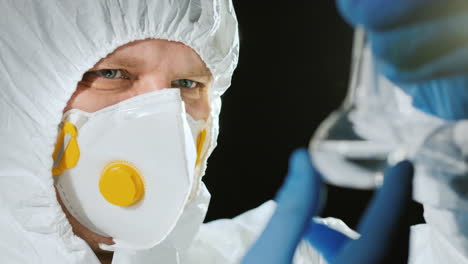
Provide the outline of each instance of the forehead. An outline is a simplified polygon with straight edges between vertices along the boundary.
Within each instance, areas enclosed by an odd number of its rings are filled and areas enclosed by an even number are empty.
[[[199,74],[211,75],[209,70],[198,54],[191,48],[182,43],[158,39],[147,39],[132,42],[120,47],[96,64],[96,66],[114,68],[129,68],[142,71],[147,70],[164,69],[170,71],[174,71],[193,72]]]

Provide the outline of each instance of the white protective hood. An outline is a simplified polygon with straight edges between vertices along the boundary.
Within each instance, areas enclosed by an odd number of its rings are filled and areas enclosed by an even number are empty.
[[[73,235],[72,229],[56,199],[51,169],[53,163],[51,155],[56,141],[58,125],[62,117],[62,111],[85,72],[101,59],[119,47],[132,41],[153,38],[182,42],[196,51],[212,72],[214,79],[211,101],[213,123],[210,153],[214,147],[218,131],[218,118],[221,104],[220,96],[229,87],[232,74],[237,64],[239,46],[236,17],[230,0],[59,0],[34,1],[30,0],[1,0],[0,5],[0,156],[0,263],[98,263],[95,255],[84,241]],[[205,191],[204,200],[210,200]]]

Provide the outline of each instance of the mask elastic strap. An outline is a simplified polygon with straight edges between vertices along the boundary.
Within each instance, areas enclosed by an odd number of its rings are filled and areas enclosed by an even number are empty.
[[[204,130],[200,131],[199,136],[198,134],[196,145],[197,157],[196,161],[195,166],[198,166],[203,159],[202,160],[203,152],[204,148],[203,148],[205,143],[207,134],[207,130],[206,129],[202,129]]]
[[[80,151],[77,140],[77,131],[76,126],[69,122],[65,122],[60,132],[52,157],[54,160],[54,167],[52,170],[52,175],[60,175],[63,170],[72,168],[76,166],[80,157]],[[65,139],[66,137],[69,138],[65,148],[63,148]]]

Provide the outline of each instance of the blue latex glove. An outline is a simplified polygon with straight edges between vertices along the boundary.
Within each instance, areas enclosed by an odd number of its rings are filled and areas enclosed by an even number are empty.
[[[348,22],[354,25],[362,25],[366,31],[374,53],[380,62],[379,68],[388,78],[396,83],[414,98],[414,105],[422,110],[448,120],[456,120],[468,118],[468,26],[468,1],[464,0],[337,0],[339,9]]]
[[[271,219],[262,234],[243,259],[243,264],[256,264],[263,263],[274,264],[291,263],[296,248],[313,215],[318,212],[321,201],[321,181],[317,174],[312,167],[306,150],[300,150],[295,152],[291,155],[288,176],[276,197],[277,207]]]
[[[408,162],[403,162],[398,164],[386,173],[384,185],[376,195],[361,222],[358,230],[362,237],[354,241],[340,233],[323,225],[311,221],[311,217],[319,213],[321,201],[321,180],[318,172],[313,168],[307,150],[298,150],[291,156],[290,167],[286,181],[276,197],[277,208],[262,234],[243,259],[243,264],[265,263],[276,264],[282,264],[291,263],[296,248],[301,239],[307,239],[330,263],[365,264],[381,263],[382,259],[391,260],[387,255],[393,246],[392,242],[398,236],[403,236],[407,242],[408,230],[399,230],[400,226],[405,220],[406,207],[411,199],[411,183],[413,171],[412,165]],[[402,248],[407,250],[407,244],[403,243]],[[400,263],[398,260],[392,263]]]

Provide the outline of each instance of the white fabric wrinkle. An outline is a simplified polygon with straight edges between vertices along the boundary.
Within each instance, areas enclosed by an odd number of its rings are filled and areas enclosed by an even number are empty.
[[[39,253],[35,250],[34,245],[29,239],[18,241],[8,240],[10,241],[0,240],[0,248],[7,250],[2,250],[2,254],[0,257],[0,261],[5,260],[9,260],[8,264],[9,263],[21,263],[21,264],[30,262],[30,258],[37,259],[39,258]],[[12,224],[14,225],[10,225],[8,232],[23,232],[20,230],[18,225]],[[25,254],[24,249],[32,249],[32,254]],[[11,243],[16,243],[21,245],[21,247],[11,247]],[[2,219],[7,219],[8,215],[2,215]],[[0,221],[0,224],[10,224],[10,222],[4,222]],[[9,235],[4,233],[1,235]]]
[[[44,214],[43,211],[48,208],[52,208],[55,214],[58,212],[54,206],[52,202],[48,196],[43,193],[42,192],[42,196],[35,194],[22,200],[18,201],[17,208],[13,210],[14,216],[18,222],[22,223],[25,230],[32,231],[37,231],[37,233],[46,234],[54,233],[57,229],[57,226],[51,225],[44,226],[41,224],[45,221],[48,223],[54,223],[58,220],[62,218],[62,215],[48,214]]]
[[[183,20],[188,20],[190,21],[189,15],[189,11],[190,3],[187,2],[185,3],[177,9],[174,15],[173,25],[176,26],[177,26],[178,23]],[[186,27],[188,28],[179,28],[180,34],[185,35],[190,34],[192,30],[191,29],[190,31],[191,27]]]
[[[201,15],[202,9],[200,1],[196,0],[197,1],[192,1],[189,5],[189,20],[193,23],[197,22],[200,19]]]
[[[191,16],[190,12],[192,5],[193,7],[193,2],[189,2],[191,3],[186,3],[186,5],[184,5],[180,11],[183,15],[183,19],[185,19],[191,21],[193,20],[189,17]],[[191,30],[191,28],[186,27],[188,28],[184,28],[180,29],[180,34],[189,36],[188,39],[193,39],[192,33],[193,35],[193,30]]]
[[[443,237],[437,230],[426,224],[420,224],[411,227],[410,246],[410,251],[408,263],[413,264],[432,264],[455,263],[459,264],[468,263],[467,257],[462,254],[452,246],[450,241]]]
[[[20,89],[17,84],[13,82],[13,72],[9,70],[3,63],[4,59],[2,62],[3,68],[6,73],[7,79],[8,84],[22,94],[24,98],[15,98],[10,97],[6,100],[6,104],[7,104],[11,107],[10,114],[12,109],[16,111],[13,113],[21,113],[25,115],[23,118],[26,126],[28,124],[30,129],[36,129],[37,126],[40,125],[40,121],[36,120],[36,116],[30,113],[34,113],[33,107],[33,103],[30,98],[28,94]],[[32,120],[33,124],[29,124],[26,120]],[[22,104],[25,107],[21,107]]]
[[[27,112],[26,110],[19,106],[19,104],[14,102],[14,98],[9,94],[7,92],[5,89],[0,89],[0,95],[1,97],[5,103],[3,106],[5,110],[9,109],[8,110],[10,111],[2,111],[3,113],[7,113],[9,117],[13,116],[12,115],[11,111],[13,110],[17,111],[22,112],[26,115],[31,118]],[[13,82],[12,77],[6,66],[4,62],[5,61],[0,52],[0,71],[2,78],[0,80],[2,79],[7,82],[7,84],[11,86],[13,89],[18,90],[18,89],[17,85]],[[4,124],[0,122],[0,126],[5,127],[9,130],[10,126],[4,126]],[[0,42],[0,47],[3,51],[3,44],[2,46]],[[6,118],[8,119],[6,120],[10,120],[10,118]]]
[[[124,9],[123,10],[122,4],[120,0],[116,0],[116,5],[110,7],[114,9],[111,11],[111,15],[113,19],[110,19],[116,24],[112,26],[114,27],[114,32],[118,32],[118,37],[121,38],[125,33],[129,31],[127,27],[127,26]]]
[[[103,19],[104,23],[110,25],[108,32],[110,38],[113,36],[119,36],[117,33],[116,29],[116,25],[117,21],[113,20],[112,17],[112,11],[114,11],[109,5],[109,1],[106,1],[102,3],[103,7]]]
[[[141,17],[140,21],[140,25],[143,31],[147,31],[149,27],[149,21],[143,18],[148,16],[148,6],[149,4],[147,0],[142,0],[144,1],[139,1],[141,6],[142,6]]]
[[[213,0],[215,1],[208,2],[206,1],[202,2],[202,11],[200,19],[197,21],[203,26],[208,25],[212,25],[209,27],[205,27],[208,29],[207,30],[206,34],[211,37],[213,36],[215,31],[219,28],[219,11],[217,7],[218,7],[218,0]]]

